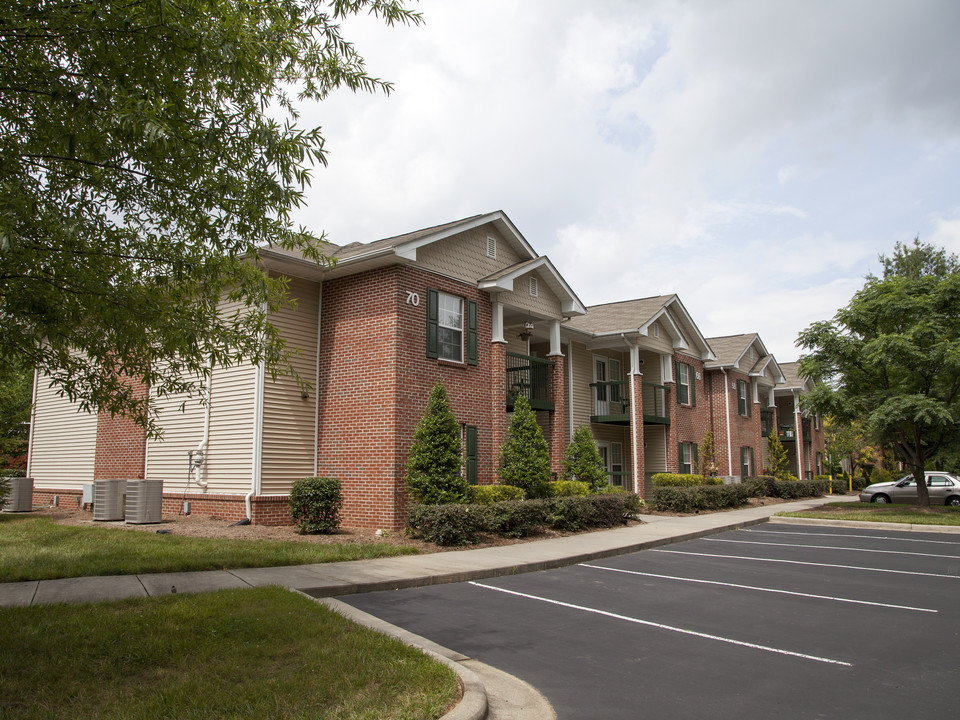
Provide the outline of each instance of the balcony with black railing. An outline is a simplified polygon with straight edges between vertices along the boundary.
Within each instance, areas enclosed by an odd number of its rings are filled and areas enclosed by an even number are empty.
[[[521,396],[525,397],[534,410],[555,411],[555,405],[551,391],[551,377],[554,370],[554,362],[507,351],[506,356],[506,410],[512,412],[517,398]]]
[[[591,384],[594,412],[591,416],[591,422],[616,425],[629,425],[631,420],[630,413],[629,381],[621,380],[619,381],[599,381]],[[652,383],[642,382],[642,404],[644,424],[670,424],[669,409],[669,387]]]
[[[774,432],[775,424],[775,410],[771,409],[761,409],[760,413],[761,417],[761,433],[763,437],[769,437]]]

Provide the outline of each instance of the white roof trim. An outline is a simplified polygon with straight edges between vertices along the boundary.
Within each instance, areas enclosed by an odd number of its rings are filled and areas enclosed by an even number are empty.
[[[481,226],[492,223],[497,223],[502,231],[511,239],[517,242],[531,259],[539,257],[537,253],[522,235],[516,227],[502,211],[498,211],[477,217],[467,223],[458,223],[452,226],[410,241],[401,243],[393,248],[393,252],[399,257],[416,262],[418,248]]]
[[[507,291],[513,291],[516,280],[536,270],[546,271],[546,282],[558,296],[561,302],[561,310],[566,315],[582,315],[586,313],[586,308],[556,269],[547,256],[540,256],[533,262],[526,263],[492,280],[478,282],[478,288],[490,291],[502,290]]]

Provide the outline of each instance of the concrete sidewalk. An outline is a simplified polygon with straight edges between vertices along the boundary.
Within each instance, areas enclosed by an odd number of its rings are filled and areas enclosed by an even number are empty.
[[[779,512],[801,510],[817,506],[842,497],[814,499],[684,517],[644,516],[642,524],[634,526],[503,546],[366,560],[293,566],[212,571],[70,578],[0,584],[0,605],[11,606],[92,602],[133,597],[142,597],[269,585],[280,585],[319,598],[390,589],[396,589],[501,576],[554,568],[676,542],[734,528],[760,523]]]

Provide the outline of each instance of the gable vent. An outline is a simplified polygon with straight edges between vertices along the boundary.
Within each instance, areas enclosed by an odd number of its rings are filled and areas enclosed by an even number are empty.
[[[488,258],[496,259],[497,255],[497,245],[495,237],[486,237],[486,254]]]
[[[538,297],[538,279],[535,277],[531,277],[529,280],[529,292],[532,297]]]

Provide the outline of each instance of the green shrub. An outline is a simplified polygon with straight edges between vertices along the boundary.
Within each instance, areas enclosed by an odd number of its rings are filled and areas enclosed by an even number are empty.
[[[575,480],[587,483],[590,488],[595,490],[608,484],[607,474],[595,440],[589,427],[585,425],[581,425],[576,428],[570,443],[567,448],[563,464],[563,472],[562,476],[564,480]]]
[[[462,471],[461,430],[456,418],[450,410],[447,395],[443,384],[437,383],[431,392],[425,412],[415,429],[414,440],[409,453],[406,468],[406,481],[414,501],[423,504],[437,504],[463,502],[467,499],[469,485]]]
[[[299,534],[326,533],[334,533],[340,527],[340,513],[343,503],[340,481],[332,478],[312,477],[298,480],[292,486],[289,499],[291,515],[298,528]]]
[[[412,536],[442,546],[459,546],[476,543],[479,535],[490,527],[490,515],[489,506],[470,504],[449,503],[433,505],[414,505],[408,514],[407,527]]]
[[[547,497],[557,497],[576,496],[585,497],[591,494],[592,487],[590,483],[581,481],[565,480],[548,483]]]
[[[498,502],[490,506],[487,522],[487,529],[500,536],[510,538],[524,537],[541,531],[547,520],[548,514],[547,501],[542,499]]]
[[[508,437],[500,450],[499,478],[506,484],[522,488],[529,498],[540,498],[546,496],[547,484],[550,479],[550,464],[549,449],[535,415],[526,398],[521,395],[516,400],[512,417],[508,430]]]
[[[490,485],[473,485],[468,487],[468,498],[469,502],[475,504],[490,505],[494,503],[511,500],[521,500],[525,499],[525,492],[520,488],[503,484],[494,484]]]
[[[828,492],[828,482],[823,480],[809,480],[805,481],[795,480],[789,481],[777,481],[774,486],[771,496],[785,499],[796,499],[808,497],[817,497]]]
[[[657,486],[653,488],[652,509],[658,511],[687,513],[702,510],[717,510],[731,507],[735,507],[745,504],[749,496],[749,489],[744,483],[731,485],[695,486],[691,487]]]
[[[862,491],[870,483],[867,479],[861,476],[852,478],[852,483],[853,491],[856,492]],[[848,474],[844,473],[844,478],[849,478]]]
[[[21,477],[26,477],[26,470],[21,468],[7,468],[5,469],[0,469],[0,478]]]
[[[612,493],[608,494],[594,494],[587,497],[563,497],[553,498],[548,501],[548,521],[551,529],[576,532],[592,528],[609,528],[624,524],[639,510],[642,499],[631,493]]]
[[[749,496],[754,497],[769,497],[773,496],[776,478],[770,475],[761,475],[749,477],[740,484],[747,487]]]
[[[875,467],[870,474],[868,484],[887,482],[891,482],[896,479],[893,474],[888,470]]]
[[[0,509],[2,509],[8,498],[11,492],[11,485],[7,477],[0,475]]]
[[[652,476],[652,481],[655,486],[668,487],[687,487],[707,485],[721,485],[723,480],[718,477],[705,477],[701,475],[693,474],[663,473],[657,473]]]

